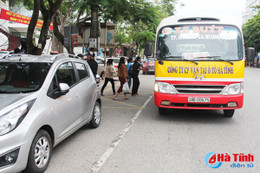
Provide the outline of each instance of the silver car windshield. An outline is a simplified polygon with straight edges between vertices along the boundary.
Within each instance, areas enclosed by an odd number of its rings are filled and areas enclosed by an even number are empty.
[[[242,39],[240,31],[235,26],[219,25],[208,25],[192,25],[172,26],[168,26],[161,29],[158,34],[157,51],[157,55],[158,59],[165,60],[212,60],[216,61],[221,60],[240,60],[243,58],[243,54]]]
[[[0,93],[22,93],[33,92],[39,90],[43,83],[48,72],[50,68],[51,64],[47,63],[0,63]]]

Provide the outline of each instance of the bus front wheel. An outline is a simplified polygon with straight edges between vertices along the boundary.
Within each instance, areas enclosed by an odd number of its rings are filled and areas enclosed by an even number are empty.
[[[164,115],[167,114],[168,110],[167,108],[163,108],[159,107],[159,113],[160,115]]]
[[[224,110],[224,117],[232,118],[232,117],[234,114],[235,110],[234,109],[232,110]]]

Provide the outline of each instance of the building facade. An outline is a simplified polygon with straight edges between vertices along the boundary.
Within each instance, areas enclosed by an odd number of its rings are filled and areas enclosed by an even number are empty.
[[[26,49],[26,43],[27,31],[30,19],[27,19],[27,22],[25,22],[26,18],[28,18],[32,17],[32,15],[33,11],[27,10],[24,6],[22,0],[11,0],[4,2],[0,0],[0,50],[5,50],[12,51],[16,48],[22,48]],[[50,39],[46,41],[46,45],[43,51],[43,53],[48,53],[50,48],[50,43],[51,45]],[[39,30],[35,30],[35,34],[39,34]],[[37,42],[37,37],[35,40],[36,44]],[[9,14],[10,15],[6,18],[7,14]]]
[[[20,39],[22,39],[26,38],[28,25],[22,24],[15,22],[10,21],[2,19],[0,19],[0,49],[3,50],[13,50],[13,48],[17,47],[21,47],[20,43]],[[20,14],[26,16],[31,17],[32,13],[32,11],[27,10],[24,6],[22,1],[20,0],[10,0],[5,2],[1,1],[0,2],[1,12],[2,14],[2,10],[7,10],[17,14]]]
[[[258,10],[254,8],[254,6],[259,5],[260,5],[260,0],[246,0],[245,13],[244,11],[243,18],[243,24],[247,22],[248,20],[253,18],[254,15],[258,14]]]

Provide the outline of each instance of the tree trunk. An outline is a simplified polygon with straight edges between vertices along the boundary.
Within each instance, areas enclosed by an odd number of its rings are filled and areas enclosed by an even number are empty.
[[[49,14],[44,14],[43,16],[44,20],[40,35],[38,43],[38,47],[39,47],[41,51],[40,50],[39,55],[41,54],[46,44],[47,37],[49,29],[49,28],[52,18],[51,14],[47,13]]]
[[[99,34],[98,18],[98,7],[94,5],[92,5],[91,8],[91,21],[90,36],[92,38],[98,38]]]
[[[55,37],[58,41],[60,43],[64,46],[68,52],[69,54],[73,54],[73,49],[71,53],[69,47],[66,47],[64,45],[64,26],[65,20],[61,19],[61,15],[63,14],[59,13],[61,14],[56,14],[53,21],[53,30]],[[59,15],[60,17],[61,24],[60,31],[58,27],[58,23],[57,20]],[[62,46],[62,51],[63,53],[63,48]],[[60,50],[59,53],[61,53]]]
[[[54,34],[54,33],[53,31],[52,38],[52,45],[51,50],[56,51],[60,52],[58,53],[63,53],[63,46],[62,44]],[[63,34],[61,30],[63,21],[63,15],[62,15],[60,10],[59,9],[53,19],[53,25],[56,24],[58,28],[58,31],[63,35],[64,35],[64,31]]]
[[[50,0],[48,0],[48,5],[47,7],[44,0],[34,0],[34,6],[33,15],[30,24],[28,28],[27,41],[27,46],[28,52],[29,54],[40,55],[42,52],[46,44],[46,41],[49,28],[52,18],[60,6],[62,2],[62,0],[56,0],[54,3]],[[33,41],[33,35],[34,31],[39,15],[39,9],[43,15],[43,25],[41,29],[40,38],[39,36],[38,47],[34,46]]]
[[[32,17],[30,23],[28,27],[27,34],[27,53],[30,54],[34,54],[32,53],[37,52],[40,50],[34,45],[33,40],[33,36],[34,32],[37,22],[39,16],[40,6],[39,0],[34,0],[34,5]]]
[[[98,6],[94,5],[92,5],[91,8],[91,23],[90,34],[90,38],[96,38],[96,40],[99,36],[100,35],[99,30],[98,15]],[[96,45],[95,45],[96,47],[98,46]]]

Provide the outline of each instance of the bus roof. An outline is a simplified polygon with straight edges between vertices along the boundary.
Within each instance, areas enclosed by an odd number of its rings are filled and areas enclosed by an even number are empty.
[[[226,17],[220,17],[202,16],[175,16],[175,15],[163,19],[159,25],[157,29],[157,33],[159,29],[165,26],[174,25],[179,25],[196,24],[215,24],[232,25],[236,26],[240,29],[241,29],[239,25],[232,20]]]

